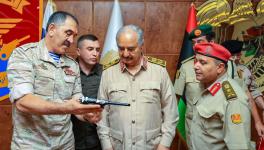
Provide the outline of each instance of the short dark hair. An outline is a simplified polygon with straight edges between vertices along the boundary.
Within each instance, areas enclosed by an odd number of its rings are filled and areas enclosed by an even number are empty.
[[[206,34],[205,36],[207,41],[211,42],[211,41],[215,39],[215,32],[211,32],[210,34]]]
[[[63,11],[58,11],[56,12],[55,12],[50,16],[48,21],[47,23],[46,30],[47,33],[48,29],[48,28],[51,23],[53,23],[57,25],[63,25],[61,24],[65,23],[66,18],[69,17],[73,19],[76,23],[78,26],[79,24],[78,19],[73,15],[67,12]]]
[[[221,63],[223,63],[225,65],[225,69],[229,68],[228,67],[228,64],[226,63],[229,63],[219,59],[214,59],[215,64],[217,64],[217,65]]]
[[[98,39],[95,35],[91,34],[86,34],[81,36],[80,36],[77,41],[77,48],[80,48],[81,46],[82,41],[87,40],[94,41],[98,41]]]

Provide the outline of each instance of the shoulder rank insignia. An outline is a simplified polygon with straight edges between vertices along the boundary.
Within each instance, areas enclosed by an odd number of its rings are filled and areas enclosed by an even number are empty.
[[[237,96],[234,90],[231,85],[228,81],[225,81],[222,83],[223,91],[227,100],[229,100],[233,98],[237,98]]]
[[[161,59],[156,58],[148,56],[147,57],[148,62],[150,62],[161,66],[166,67],[166,61]]]
[[[242,79],[243,75],[243,70],[239,69],[238,68],[237,72],[240,79]]]
[[[240,124],[242,122],[241,115],[239,114],[232,114],[231,117],[232,122],[235,124]]]
[[[209,91],[212,95],[213,96],[218,92],[221,87],[221,84],[220,83],[216,83],[212,86],[211,87],[209,90]]]
[[[181,60],[181,64],[183,64],[189,61],[190,60],[194,59],[194,56],[192,56],[188,58],[182,61]]]
[[[103,65],[103,70],[105,70],[114,65],[118,63],[119,63],[120,59],[118,59],[120,58],[116,59],[107,64]]]

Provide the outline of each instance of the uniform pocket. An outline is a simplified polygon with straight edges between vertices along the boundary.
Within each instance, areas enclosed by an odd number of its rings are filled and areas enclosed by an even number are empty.
[[[146,146],[147,148],[145,149],[150,150],[157,149],[158,146],[160,142],[161,138],[161,132],[160,128],[156,128],[158,129],[148,130],[146,132],[146,144],[147,142]]]
[[[142,102],[149,103],[160,103],[160,94],[161,88],[159,82],[151,81],[152,82],[148,82],[140,83],[140,94],[142,98]]]
[[[71,98],[73,90],[74,90],[76,76],[65,75],[64,78],[65,84],[66,82],[64,89],[65,89],[63,95],[62,99],[63,98],[64,99]]]
[[[220,115],[216,111],[212,109],[208,109],[207,107],[203,106],[197,106],[197,110],[199,114],[201,117],[201,121],[204,128],[206,132],[210,133],[212,131],[219,130],[223,128],[223,124],[221,120]]]
[[[110,140],[113,148],[114,146],[115,150],[123,150],[123,136],[122,132],[111,129],[110,130]]]
[[[69,119],[70,121],[70,115],[47,115],[46,120],[47,118],[47,122],[49,122],[49,129],[47,129],[51,132],[48,134],[54,135],[52,136],[58,135],[56,136],[61,135],[63,134],[63,129],[64,131],[66,127],[67,128],[70,124]]]
[[[48,73],[48,71],[38,70],[36,70],[36,74],[34,84],[34,93],[42,96],[52,96],[53,94],[55,82],[54,74],[52,73]]]
[[[109,87],[108,91],[110,100],[113,101],[120,102],[124,102],[124,99],[126,102],[126,99],[125,99],[127,95],[127,85],[122,83],[114,83],[116,84],[111,84]]]

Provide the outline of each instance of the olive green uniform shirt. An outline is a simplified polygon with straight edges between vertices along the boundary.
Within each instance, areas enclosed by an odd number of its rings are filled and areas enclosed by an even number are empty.
[[[225,74],[216,81],[209,87],[203,91],[199,97],[195,98],[193,102],[194,106],[193,113],[193,118],[191,128],[191,141],[193,150],[218,150],[235,149],[239,150],[246,149],[250,149],[250,110],[248,104],[248,100],[247,96],[244,91],[237,82],[229,77]],[[234,93],[236,96],[232,98],[228,98],[224,93],[223,82],[228,81],[233,89]],[[221,85],[219,89],[214,86],[217,84]],[[228,91],[230,97],[230,87]]]
[[[26,94],[30,93],[40,97],[47,101],[62,103],[66,100],[73,98],[73,97],[78,98],[81,96],[81,91],[79,67],[77,63],[72,59],[63,55],[60,57],[60,63],[56,63],[50,55],[49,57],[48,49],[46,48],[44,40],[40,41],[41,42],[27,44],[19,47],[14,50],[9,60],[7,70],[10,92],[10,99],[12,103]],[[24,150],[33,149],[31,150],[56,149],[64,150],[74,149],[74,139],[72,131],[72,124],[70,119],[70,115],[34,115],[21,112],[13,105],[12,109],[13,129],[13,133],[11,145],[11,150]]]

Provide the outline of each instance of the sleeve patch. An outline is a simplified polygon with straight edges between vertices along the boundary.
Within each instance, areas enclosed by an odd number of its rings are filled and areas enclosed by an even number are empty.
[[[241,115],[239,114],[232,114],[231,117],[231,119],[234,124],[238,124],[242,123]]]

